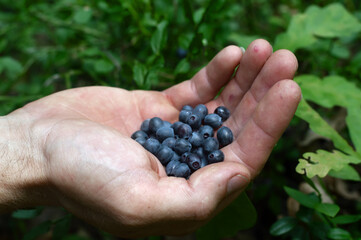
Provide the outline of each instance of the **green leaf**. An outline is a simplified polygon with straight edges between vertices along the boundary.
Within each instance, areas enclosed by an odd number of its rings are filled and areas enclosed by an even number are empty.
[[[190,22],[193,27],[195,24],[193,16],[193,9],[192,4],[190,0],[184,0],[183,2],[182,0],[184,10],[185,12],[185,14],[187,18]]]
[[[283,217],[274,223],[270,228],[270,234],[274,236],[279,236],[289,232],[296,227],[298,222],[297,219],[296,219],[292,217]]]
[[[100,59],[95,61],[95,70],[96,72],[105,74],[110,72],[114,69],[114,65],[110,62],[106,60],[102,59]]]
[[[21,219],[31,219],[38,216],[42,211],[44,209],[40,207],[35,209],[17,210],[12,213],[12,217],[14,218]]]
[[[317,40],[307,29],[306,24],[307,26],[307,16],[304,14],[298,14],[293,16],[290,23],[286,33],[280,34],[276,37],[274,45],[274,50],[281,49],[287,49],[291,51],[295,51],[295,50],[309,46],[315,43]]]
[[[333,170],[333,169],[329,171],[328,175],[332,177],[341,179],[346,180],[357,181],[361,181],[361,178],[359,174],[355,168],[349,165],[345,165],[341,170],[337,171]]]
[[[256,210],[250,201],[245,193],[242,193],[236,200],[227,207],[219,214],[208,223],[197,231],[197,240],[215,240],[222,239],[226,237],[234,236],[238,231],[246,229],[251,227],[255,224],[257,216]]]
[[[165,31],[168,23],[167,21],[162,21],[157,25],[157,29],[156,30],[153,34],[151,38],[150,44],[152,49],[155,54],[159,54],[162,48],[165,43],[167,31]]]
[[[306,174],[309,179],[317,175],[322,178],[326,176],[331,170],[336,171],[347,170],[350,163],[356,164],[361,163],[361,159],[351,156],[345,154],[336,150],[331,153],[324,150],[317,150],[316,153],[305,153],[303,156],[304,159],[299,159],[299,163],[296,168],[296,171],[301,174]]]
[[[340,209],[340,207],[338,205],[329,203],[320,203],[315,206],[315,210],[328,216],[332,217],[336,216]]]
[[[176,74],[180,74],[189,72],[190,68],[190,65],[187,59],[185,58],[186,59],[182,59],[177,65],[174,71],[175,73]]]
[[[361,219],[361,215],[360,214],[358,215],[344,215],[338,216],[332,219],[331,218],[332,223],[341,225],[344,224],[348,224],[357,222]]]
[[[54,228],[52,232],[52,239],[55,240],[61,240],[68,234],[70,227],[71,219],[71,215],[69,215],[55,222],[57,223],[54,224]]]
[[[31,229],[31,230],[26,233],[22,239],[23,240],[30,240],[37,239],[42,235],[48,232],[51,226],[51,221],[45,221],[38,225],[37,225]]]
[[[228,40],[233,42],[237,45],[246,49],[250,44],[253,41],[260,38],[264,38],[264,37],[253,35],[252,36],[240,34],[238,33],[233,32],[229,34]]]
[[[347,231],[343,229],[339,228],[333,228],[328,231],[327,236],[329,239],[336,240],[350,240],[352,239],[351,234]]]
[[[88,23],[92,16],[92,12],[90,8],[89,7],[85,7],[75,12],[74,16],[74,20],[76,23],[83,24]]]
[[[316,195],[312,194],[306,194],[295,189],[290,188],[286,186],[285,185],[284,189],[290,197],[294,198],[297,201],[302,205],[309,208],[315,208],[320,202],[320,200]]]
[[[146,66],[143,64],[137,61],[136,61],[133,67],[133,76],[134,80],[138,86],[139,87],[143,87],[145,83],[145,78],[148,71]]]
[[[360,125],[361,121],[361,101],[358,106],[356,103],[355,106],[351,106],[347,108],[347,114],[346,121],[349,131],[350,137],[354,145],[357,152],[361,155],[361,129]]]
[[[5,70],[6,72],[6,76],[10,79],[12,80],[19,76],[22,72],[23,71],[23,67],[20,62],[15,59],[11,57],[1,57],[0,60],[0,73]]]
[[[307,26],[313,34],[322,37],[328,38],[341,37],[345,37],[357,33],[361,31],[361,23],[351,14],[346,10],[342,4],[338,3],[334,3],[322,8],[315,6],[309,7],[306,11],[308,22]]]
[[[361,89],[357,88],[355,83],[348,81],[344,78],[340,76],[327,76],[321,80],[321,79],[314,75],[301,75],[294,78],[294,80],[298,83],[302,90],[302,94],[305,99],[309,100],[318,104],[324,107],[329,108],[336,106],[340,106],[347,107],[356,105],[361,106]]]
[[[348,144],[346,140],[341,137],[335,129],[334,129],[324,120],[322,118],[303,98],[300,102],[296,112],[296,116],[304,120],[309,123],[309,127],[316,133],[332,140],[336,148],[337,148],[348,154],[355,156],[358,155],[354,151],[352,147]]]

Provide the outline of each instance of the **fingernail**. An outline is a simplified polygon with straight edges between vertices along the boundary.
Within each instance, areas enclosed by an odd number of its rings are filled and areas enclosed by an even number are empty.
[[[244,55],[245,52],[245,48],[244,47],[240,47],[241,50]]]
[[[247,179],[243,176],[239,174],[234,176],[228,181],[227,186],[227,194],[229,195],[235,192],[240,190],[245,187],[246,187],[247,183],[248,183]]]

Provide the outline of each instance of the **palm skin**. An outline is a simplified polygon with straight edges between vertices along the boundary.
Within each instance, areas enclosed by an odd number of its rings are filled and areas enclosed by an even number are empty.
[[[164,234],[182,234],[193,231],[206,222],[238,196],[263,167],[273,147],[287,126],[295,111],[301,95],[299,87],[291,80],[297,68],[297,61],[291,52],[283,50],[273,53],[270,45],[265,40],[255,40],[243,55],[237,46],[231,46],[224,49],[204,68],[190,80],[181,83],[162,92],[148,91],[128,91],[121,89],[106,87],[91,87],[68,90],[54,94],[29,104],[22,108],[29,117],[32,132],[41,158],[39,167],[47,186],[46,195],[50,196],[51,204],[60,205],[84,220],[106,231],[122,237],[135,237]],[[189,180],[166,176],[164,168],[155,157],[129,137],[138,128],[143,120],[156,116],[171,122],[176,121],[181,107],[186,104],[195,105],[204,102],[211,113],[218,105],[223,105],[230,109],[232,115],[225,125],[231,128],[235,137],[235,142],[221,150],[225,153],[225,162],[207,166],[192,174]],[[214,99],[221,87],[225,87],[220,96]],[[237,72],[232,78],[234,70],[239,64]]]

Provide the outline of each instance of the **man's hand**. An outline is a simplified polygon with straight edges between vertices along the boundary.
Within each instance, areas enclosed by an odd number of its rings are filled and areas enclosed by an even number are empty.
[[[26,154],[27,167],[21,169],[25,172],[33,171],[37,173],[26,174],[32,182],[18,186],[24,192],[20,198],[12,197],[17,200],[15,207],[30,206],[36,204],[50,204],[62,206],[77,216],[94,225],[113,234],[124,237],[136,237],[152,235],[177,234],[184,234],[195,230],[234,200],[261,170],[273,148],[292,118],[299,102],[301,94],[298,85],[291,80],[297,68],[297,60],[291,52],[282,49],[272,54],[272,47],[265,40],[255,40],[243,55],[240,47],[230,46],[221,51],[211,62],[190,80],[185,81],[162,92],[150,91],[128,91],[121,89],[106,87],[90,87],[73,89],[60,92],[31,103],[7,116],[13,122],[24,122],[22,129],[33,154]],[[207,166],[193,173],[189,180],[166,176],[164,168],[156,158],[129,136],[138,129],[143,120],[156,116],[171,122],[176,121],[181,107],[186,104],[193,105],[205,103],[211,113],[218,105],[226,106],[232,113],[230,118],[224,124],[232,129],[236,141],[221,150],[225,153],[225,161]],[[22,189],[36,188],[35,195]],[[220,95],[214,98],[223,86],[224,88]],[[238,65],[237,74],[233,72]],[[26,201],[26,193],[30,195]]]

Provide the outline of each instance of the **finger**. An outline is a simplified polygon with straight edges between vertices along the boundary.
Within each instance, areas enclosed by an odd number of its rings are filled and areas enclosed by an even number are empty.
[[[228,46],[218,53],[207,66],[203,68],[190,80],[185,81],[164,91],[164,92],[172,102],[178,109],[187,104],[194,105],[201,103],[205,103],[213,99],[221,88],[228,82],[233,74],[236,67],[239,63],[242,55],[242,52],[240,48],[236,46]]]
[[[273,86],[259,104],[249,120],[233,143],[223,149],[227,161],[234,161],[242,163],[247,166],[253,177],[259,173],[266,161],[274,146],[290,122],[297,108],[301,95],[300,87],[293,80],[283,80]]]
[[[254,41],[250,44],[241,60],[235,76],[229,83],[222,92],[218,101],[222,101],[222,104],[228,107],[232,111],[238,104],[245,94],[249,89],[261,70],[263,66],[272,53],[272,47],[266,40],[260,39]]]
[[[235,134],[241,131],[241,130],[252,115],[258,104],[265,95],[274,84],[281,80],[286,79],[292,79],[297,69],[298,64],[297,60],[293,53],[287,50],[279,50],[272,54],[267,61],[253,83],[248,92],[244,95],[242,100],[232,114],[232,116],[229,120],[227,124],[231,126]]]

